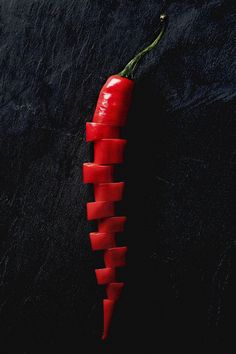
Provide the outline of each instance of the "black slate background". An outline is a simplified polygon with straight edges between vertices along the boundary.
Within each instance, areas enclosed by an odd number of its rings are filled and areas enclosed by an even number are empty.
[[[235,335],[236,315],[234,286],[236,281],[236,248],[234,228],[233,195],[235,176],[235,136],[234,132],[235,86],[235,14],[234,1],[224,0],[195,1],[107,0],[0,0],[0,74],[1,158],[0,181],[1,188],[0,249],[0,354],[77,353],[134,353],[138,351],[149,354],[183,353],[235,353]],[[136,85],[133,103],[125,135],[129,140],[124,171],[127,186],[123,208],[130,218],[125,235],[119,239],[129,245],[128,268],[119,276],[126,279],[127,286],[119,303],[107,343],[100,342],[102,324],[101,300],[104,293],[96,284],[93,268],[101,264],[101,255],[91,252],[87,233],[95,227],[87,223],[85,215],[85,203],[92,199],[91,190],[82,184],[81,165],[92,156],[84,139],[85,121],[91,120],[99,89],[109,75],[118,72],[136,52],[152,39],[157,27],[160,10],[165,6],[169,16],[169,26],[161,45],[144,59],[136,74]]]

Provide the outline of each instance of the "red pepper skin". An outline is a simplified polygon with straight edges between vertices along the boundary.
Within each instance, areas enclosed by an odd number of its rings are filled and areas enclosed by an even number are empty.
[[[107,297],[108,299],[116,301],[118,300],[121,294],[121,292],[124,286],[124,283],[122,282],[113,282],[108,284],[106,289]]]
[[[127,251],[127,247],[115,247],[113,248],[107,249],[104,254],[104,262],[106,267],[110,267],[112,268],[125,266],[126,262],[126,258],[125,258]]]
[[[106,233],[92,232],[91,234],[90,232],[90,237],[91,247],[93,251],[100,250],[104,250],[110,248],[115,247],[115,235],[112,233]]]
[[[124,190],[125,182],[115,182],[113,165],[122,163],[124,158],[124,151],[127,141],[120,138],[120,133],[121,127],[125,125],[133,91],[134,81],[118,75],[114,75],[109,78],[103,87],[100,93],[92,122],[86,123],[86,141],[94,143],[94,162],[83,164],[83,175],[84,183],[92,183],[94,188],[94,202],[87,203],[87,220],[98,220],[98,231],[89,233],[92,250],[97,251],[104,250],[104,260],[105,268],[95,270],[98,285],[106,285],[106,289],[107,299],[104,299],[103,304],[104,315],[103,340],[107,337],[115,303],[120,296],[124,283],[116,281],[116,267],[124,266],[127,247],[116,247],[115,236],[116,234],[123,231],[126,220],[125,216],[115,216],[115,203],[122,199]]]
[[[94,220],[107,217],[113,216],[115,212],[114,205],[114,203],[113,202],[101,201],[99,202],[91,202],[87,203],[87,219],[90,220]]]
[[[104,322],[104,326],[102,338],[104,341],[107,337],[108,333],[112,316],[113,314],[115,301],[113,300],[108,299],[104,299],[103,302],[103,306]]]
[[[102,183],[111,182],[113,179],[113,175],[114,171],[113,166],[104,166],[92,163],[84,163],[83,166],[83,182],[86,183]]]
[[[126,216],[113,216],[115,217],[111,217],[103,219],[99,221],[98,228],[99,232],[109,232],[114,233],[123,232],[124,230],[124,226],[126,222],[127,218]]]
[[[103,183],[94,185],[94,191],[95,201],[119,201],[122,199],[124,188],[125,183],[123,182],[117,182],[113,183]]]
[[[119,138],[120,134],[119,129],[120,131],[119,127],[112,126],[112,125],[97,123],[91,122],[87,122],[86,125],[86,141],[88,142],[97,140],[105,138]]]
[[[99,95],[95,111],[93,117],[93,122],[100,123],[108,124],[121,127],[125,125],[128,111],[130,106],[134,84],[134,81],[124,77],[118,75],[110,76],[102,88]]]
[[[95,141],[94,144],[94,162],[98,164],[106,165],[113,164],[119,164],[123,162],[124,154],[124,149],[126,144],[126,140],[124,139],[100,139],[102,140]]]
[[[115,281],[116,274],[115,273],[115,269],[113,268],[101,268],[99,269],[95,269],[96,279],[97,277],[97,283],[100,285],[105,285],[107,284]]]

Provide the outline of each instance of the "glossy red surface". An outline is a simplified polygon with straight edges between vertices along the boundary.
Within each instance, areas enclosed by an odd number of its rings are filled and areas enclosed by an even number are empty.
[[[94,185],[94,191],[95,201],[119,201],[122,199],[125,183],[123,182],[116,182],[114,183],[103,183]]]
[[[115,238],[114,234],[110,233],[103,233],[97,232],[93,232],[91,233],[90,234],[90,238],[91,246],[92,250],[104,250],[113,247],[115,247]]]
[[[104,299],[103,302],[103,307],[104,325],[102,338],[103,340],[107,338],[108,333],[112,317],[114,309],[115,301],[113,300],[108,299]]]
[[[117,75],[112,75],[114,76],[110,76],[102,88],[99,95],[96,107],[93,118],[93,122],[110,124],[114,126],[124,126],[126,122],[127,116],[131,101],[134,84],[134,81]]]
[[[113,216],[115,212],[114,204],[113,202],[105,201],[101,201],[97,202],[91,202],[87,203],[87,219],[89,220],[93,220],[108,217]]]
[[[97,283],[100,285],[102,285],[110,283],[115,281],[116,274],[115,273],[115,269],[113,268],[101,268],[99,269],[95,269],[96,279],[97,277]]]
[[[105,138],[119,138],[120,133],[119,128],[111,125],[98,123],[91,122],[87,122],[89,123],[86,123],[86,142],[93,141]]]
[[[124,139],[120,139],[120,127],[125,125],[127,115],[131,99],[134,82],[126,78],[116,75],[109,78],[101,90],[93,118],[92,122],[86,123],[86,141],[92,141],[94,144],[94,163],[85,163],[83,166],[83,175],[84,183],[94,183],[94,196],[95,202],[87,202],[87,220],[98,220],[98,232],[91,232],[89,236],[92,250],[97,251],[104,250],[104,260],[105,268],[95,270],[97,281],[99,285],[107,285],[106,289],[107,299],[104,299],[103,304],[104,315],[103,340],[107,337],[115,303],[120,296],[124,283],[116,281],[116,275],[115,268],[125,266],[127,247],[116,247],[115,234],[123,231],[126,220],[126,216],[115,216],[115,202],[122,200],[125,182],[115,182],[114,175],[113,165],[122,163],[124,158],[124,151],[127,141]]]
[[[124,230],[124,226],[126,222],[127,218],[126,216],[113,216],[115,217],[104,218],[106,219],[99,220],[98,228],[99,232],[123,232]]]
[[[113,170],[114,172],[113,166],[106,166],[93,163],[84,163],[83,166],[83,182],[86,183],[100,183],[111,182],[113,179]]]
[[[124,286],[124,283],[122,282],[113,282],[108,284],[106,289],[107,297],[108,299],[116,301],[118,300],[121,294],[121,292]]]
[[[126,140],[124,139],[100,139],[102,140],[95,141],[94,144],[94,162],[98,164],[106,165],[113,164],[119,164],[123,162],[124,156],[124,149],[126,144]]]
[[[113,248],[107,249],[104,254],[104,262],[106,267],[112,267],[110,268],[116,267],[120,267],[125,266],[126,262],[126,259],[127,247],[115,247]]]

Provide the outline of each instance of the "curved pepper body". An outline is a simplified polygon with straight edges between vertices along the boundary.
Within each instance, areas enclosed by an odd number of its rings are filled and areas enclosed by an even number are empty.
[[[99,95],[96,107],[93,118],[93,122],[107,124],[120,127],[125,125],[131,101],[134,81],[117,75],[112,75],[114,76],[110,76],[102,88]]]
[[[114,171],[115,165],[123,162],[124,152],[127,140],[120,138],[120,128],[125,125],[128,111],[130,105],[134,82],[132,80],[116,75],[110,77],[102,88],[98,100],[92,122],[86,124],[86,141],[94,143],[94,163],[84,163],[83,168],[83,177],[84,183],[92,183],[94,188],[94,201],[87,203],[87,220],[98,220],[98,230],[89,234],[92,251],[104,251],[104,268],[95,270],[97,283],[106,287],[106,292],[107,298],[103,300],[103,313],[104,317],[103,334],[103,340],[107,337],[115,304],[120,296],[124,283],[116,280],[116,268],[124,266],[126,262],[127,247],[117,247],[116,240],[116,234],[123,231],[126,220],[126,216],[117,216],[116,213],[115,203],[122,199],[124,187],[124,182],[115,181],[115,176]]]

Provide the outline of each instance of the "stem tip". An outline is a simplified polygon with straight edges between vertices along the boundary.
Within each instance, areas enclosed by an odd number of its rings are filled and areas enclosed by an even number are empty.
[[[167,20],[167,15],[163,13],[163,14],[160,15],[160,22],[162,23]]]

